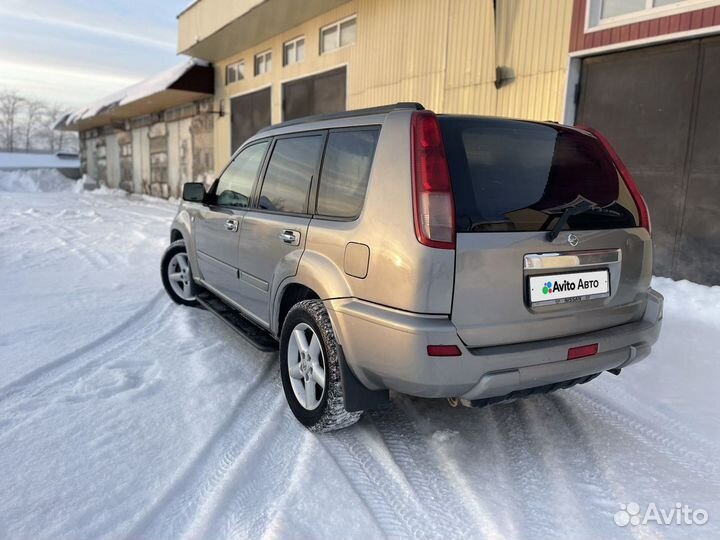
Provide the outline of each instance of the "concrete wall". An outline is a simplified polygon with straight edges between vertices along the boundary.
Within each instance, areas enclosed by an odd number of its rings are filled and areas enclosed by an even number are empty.
[[[403,101],[420,101],[428,108],[441,112],[466,113],[507,116],[541,120],[561,120],[567,68],[572,0],[497,0],[497,15],[493,11],[493,2],[477,0],[353,0],[216,63],[216,99],[223,101],[224,111],[230,111],[230,97],[271,85],[272,123],[281,122],[281,86],[283,82],[346,65],[348,74],[347,108],[352,109]],[[319,55],[319,28],[354,14],[357,15],[357,44]],[[230,114],[215,121],[215,171],[220,171],[230,157]],[[284,41],[305,35],[305,61],[282,67],[282,48]],[[254,54],[268,49],[273,51],[272,72],[255,77],[253,73]],[[225,85],[225,66],[240,60],[245,60],[245,80]],[[515,79],[499,89],[494,85],[497,65],[509,66]]]
[[[214,179],[214,155],[213,150],[214,118],[211,112],[212,100],[195,104],[190,110],[186,107],[132,120],[122,129],[108,127],[81,132],[81,169],[104,185],[132,192],[148,194],[164,198],[181,196],[183,183],[194,181],[205,182],[208,186]],[[189,115],[188,110],[195,111]]]
[[[106,152],[106,175],[107,185],[112,188],[118,188],[120,185],[121,176],[120,167],[120,159],[118,142],[118,138],[117,134],[113,133],[105,136]]]

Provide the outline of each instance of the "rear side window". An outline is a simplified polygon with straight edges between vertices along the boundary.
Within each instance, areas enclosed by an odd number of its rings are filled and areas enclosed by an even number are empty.
[[[306,213],[309,190],[317,165],[323,140],[323,135],[311,135],[298,137],[278,139],[272,152],[263,183],[258,203],[259,208],[278,212],[295,213]]]
[[[566,209],[587,200],[593,206],[589,211],[569,217],[566,229],[583,230],[638,227],[639,222],[638,209],[617,170],[601,144],[595,138],[566,127],[507,120],[461,117],[439,117],[453,186],[457,232],[508,231],[539,231],[551,229]]]
[[[379,129],[363,129],[365,130],[331,132],[328,137],[319,184],[317,206],[317,213],[322,216],[342,218],[353,218],[358,216],[362,208],[375,149],[379,135]]]
[[[249,146],[241,151],[221,175],[216,190],[217,197],[216,202],[220,205],[244,208],[248,206],[252,189],[256,179],[269,142],[266,141]]]

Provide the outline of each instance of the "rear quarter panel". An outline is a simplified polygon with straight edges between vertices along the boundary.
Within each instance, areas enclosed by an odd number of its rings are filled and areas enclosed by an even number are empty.
[[[350,296],[391,307],[416,313],[449,314],[451,309],[455,259],[454,251],[430,248],[419,243],[415,235],[413,211],[410,141],[410,111],[396,111],[387,115],[380,134],[369,179],[364,206],[358,219],[353,221],[339,221],[315,218],[310,223],[305,253],[301,261],[298,276],[318,271],[317,267],[305,267],[305,263],[320,258],[331,262],[320,271],[338,275],[314,276],[314,280],[326,284],[318,294],[324,299],[346,297]],[[345,248],[350,241],[367,245],[370,253],[367,276],[363,279],[346,274],[344,267]]]

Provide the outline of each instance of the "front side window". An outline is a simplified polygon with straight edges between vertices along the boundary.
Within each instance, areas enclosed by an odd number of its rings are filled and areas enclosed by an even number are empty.
[[[258,202],[258,208],[266,210],[291,213],[306,213],[309,190],[316,168],[322,146],[323,135],[306,136],[280,139],[275,144],[266,172]]]
[[[320,42],[321,53],[325,53],[355,43],[357,35],[357,18],[354,16],[350,18],[327,26],[321,29]]]
[[[268,140],[249,146],[240,152],[223,173],[218,182],[216,190],[217,197],[216,201],[218,205],[229,206],[239,208],[244,208],[248,207],[252,190],[269,143]]]
[[[317,214],[324,216],[343,218],[353,218],[358,216],[362,208],[375,149],[379,135],[379,128],[370,130],[348,131],[333,132],[329,134],[320,177],[317,206]]]
[[[270,72],[272,67],[272,51],[266,51],[255,56],[255,67],[254,72],[255,76]]]

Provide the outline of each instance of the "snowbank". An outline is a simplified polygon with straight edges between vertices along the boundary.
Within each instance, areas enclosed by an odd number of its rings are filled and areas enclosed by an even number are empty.
[[[675,281],[669,278],[659,277],[654,277],[652,286],[661,291],[665,298],[665,312],[676,312],[686,318],[697,319],[720,326],[720,286],[707,287],[685,280]]]
[[[75,182],[54,169],[34,169],[31,170],[0,171],[0,191],[7,192],[50,192],[67,191],[73,189]]]

